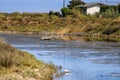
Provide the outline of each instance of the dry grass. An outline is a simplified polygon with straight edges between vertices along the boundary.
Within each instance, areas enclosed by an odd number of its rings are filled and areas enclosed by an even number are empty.
[[[4,19],[1,18],[0,25],[0,30],[3,31],[10,31],[27,32],[25,33],[30,32],[41,33],[47,32],[50,33],[52,32],[56,34],[60,34],[75,33],[85,33],[90,34],[88,33],[95,34],[99,34],[97,33],[104,35],[113,35],[113,34],[117,36],[119,36],[119,31],[116,29],[119,29],[119,27],[116,27],[120,25],[120,17],[116,18],[99,18],[95,16],[85,15],[84,15],[78,11],[77,10],[73,10],[73,15],[68,16],[64,18],[52,15],[52,16],[47,15],[49,14],[42,14],[38,16],[37,17],[32,14],[29,13],[29,14],[25,16],[20,16],[22,17],[21,20],[15,17],[18,17],[16,16],[8,16],[10,17],[4,16]],[[110,28],[110,33],[109,31]]]
[[[20,51],[15,48],[11,46],[7,43],[2,41],[1,39],[0,41],[0,80],[26,80],[30,79],[39,80],[51,80],[52,76],[52,75],[55,71],[55,66],[52,64],[47,64],[42,61],[36,60],[36,58],[32,55],[29,54],[25,52]]]

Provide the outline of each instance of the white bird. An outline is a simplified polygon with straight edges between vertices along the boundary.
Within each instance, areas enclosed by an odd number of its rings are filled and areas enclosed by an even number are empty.
[[[66,73],[70,73],[70,71],[66,69],[63,71]]]
[[[64,71],[64,75],[69,75],[71,72],[69,70],[65,69]]]

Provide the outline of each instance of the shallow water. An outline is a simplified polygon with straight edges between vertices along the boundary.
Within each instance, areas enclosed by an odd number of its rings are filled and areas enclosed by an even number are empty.
[[[35,36],[21,35],[14,35],[4,34],[0,34],[1,37],[3,37],[10,43],[17,48],[30,53],[36,56],[36,58],[37,58],[46,62],[51,62],[59,66],[60,66],[64,67],[62,68],[63,70],[66,69],[70,71],[71,73],[67,75],[65,75],[59,78],[55,79],[56,80],[120,80],[120,42],[107,42],[101,41],[103,42],[95,41],[88,41],[72,40],[68,41],[60,40],[56,40],[46,41],[40,40],[40,38]]]

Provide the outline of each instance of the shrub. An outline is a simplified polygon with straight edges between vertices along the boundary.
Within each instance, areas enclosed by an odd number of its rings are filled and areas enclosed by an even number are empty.
[[[0,42],[0,66],[8,68],[13,66],[15,62],[15,57],[16,59],[15,55],[16,57],[15,49],[14,48],[9,46],[9,45],[5,43],[1,43],[1,40]]]
[[[102,13],[103,17],[108,18],[115,18],[119,16],[119,15],[118,11],[116,11],[113,9],[108,9],[106,12]]]
[[[67,17],[65,16],[72,14],[72,11],[68,8],[66,7],[61,9],[62,15],[63,17]]]
[[[54,12],[54,16],[55,15],[59,17],[61,16],[60,12]]]
[[[4,52],[6,53],[2,52],[4,53],[0,53],[0,66],[5,67],[7,68],[12,67],[15,62],[15,54],[14,53]]]
[[[108,26],[104,29],[102,33],[108,35],[109,35],[120,30],[120,25],[111,25],[113,26]]]
[[[49,16],[54,15],[60,17],[61,16],[60,12],[56,12],[50,11],[49,14]]]
[[[115,18],[119,16],[119,5],[117,6],[113,5],[111,6],[103,6],[101,10],[101,12],[103,16],[103,17],[108,18]]]
[[[7,25],[2,24],[4,25],[0,25],[0,30],[6,30],[10,27]]]
[[[55,12],[51,11],[49,12],[49,16],[54,15],[54,13]]]
[[[13,17],[17,16],[21,16],[21,13],[19,12],[14,12],[9,15]]]
[[[85,15],[78,9],[73,8],[71,12],[72,14],[73,19],[74,18],[78,18],[83,20],[84,18],[85,20],[86,15]]]
[[[109,10],[109,6],[107,5],[103,5],[105,6],[101,6],[101,8],[100,12],[102,13],[106,11],[108,8]]]

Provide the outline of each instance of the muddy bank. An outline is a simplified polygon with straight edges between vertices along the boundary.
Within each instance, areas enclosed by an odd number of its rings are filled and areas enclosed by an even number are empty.
[[[120,36],[112,35],[107,35],[95,34],[81,33],[67,33],[63,32],[65,33],[56,32],[52,31],[54,32],[41,31],[43,32],[31,31],[21,31],[23,32],[15,31],[0,31],[0,34],[15,34],[30,35],[39,36],[41,40],[42,39],[45,40],[43,39],[47,40],[45,39],[50,40],[54,40],[58,39],[65,40],[79,40],[81,36],[83,40],[83,36],[84,37],[84,41],[99,40],[97,41],[101,40],[100,41],[102,40],[103,41],[107,41],[120,42],[120,38],[119,40]]]

